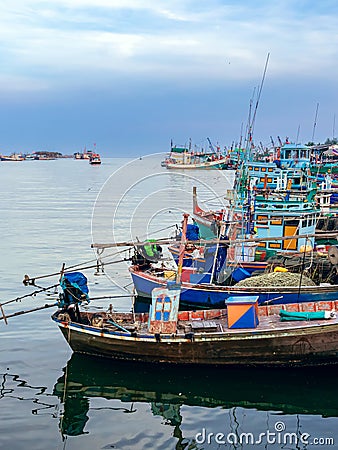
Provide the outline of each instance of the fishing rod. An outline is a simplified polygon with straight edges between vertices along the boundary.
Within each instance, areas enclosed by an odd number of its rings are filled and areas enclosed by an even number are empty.
[[[7,319],[21,315],[28,314],[28,313],[57,306],[58,303],[54,303],[52,304],[46,304],[41,307],[34,308],[30,310],[23,311],[19,311],[15,313],[7,315],[5,315],[3,310],[1,306],[0,310],[1,308],[2,317],[0,317],[0,320],[4,320],[4,321],[6,325],[8,324]]]
[[[137,297],[137,295],[135,294],[128,294],[124,295],[125,294],[121,295],[116,295],[106,296],[90,297],[89,299],[90,301],[94,300],[109,299],[126,298]]]
[[[30,277],[29,275],[25,275],[24,277],[23,284],[26,285],[35,285],[35,280],[40,279],[47,278],[60,275],[61,271],[60,271],[49,274],[47,274],[34,277]],[[74,268],[77,268],[77,270],[85,270],[98,267],[98,263],[94,264],[96,265],[82,266],[79,264],[67,267],[62,270],[62,273],[68,273],[74,270]],[[105,262],[104,265],[109,265],[122,262],[128,261],[131,259],[129,258],[125,258],[115,261]],[[122,252],[118,252],[116,254],[120,253]],[[93,247],[91,248],[95,248],[97,247]],[[113,256],[115,255],[110,255]]]
[[[23,295],[23,296],[0,303],[0,307],[7,304],[20,301],[25,298],[34,296],[42,292],[44,292],[57,287],[60,285],[58,284],[54,284],[54,285],[44,288],[42,288],[31,293]]]

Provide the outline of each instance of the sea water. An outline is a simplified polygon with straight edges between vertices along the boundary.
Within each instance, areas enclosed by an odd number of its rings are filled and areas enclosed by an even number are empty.
[[[50,316],[56,308],[52,307],[34,312],[0,321],[0,448],[6,450],[95,449],[213,449],[264,448],[268,449],[295,448],[338,448],[338,407],[337,368],[299,369],[230,369],[154,367],[113,362],[73,354]],[[90,307],[102,311],[111,303],[116,311],[131,311],[133,291],[128,269],[129,248],[112,247],[95,253],[90,244],[130,242],[136,239],[173,237],[181,222],[183,213],[192,211],[192,187],[197,186],[199,200],[205,208],[225,207],[224,193],[233,185],[234,173],[230,171],[170,171],[161,167],[162,154],[133,160],[120,158],[103,159],[101,166],[90,166],[87,160],[60,159],[48,161],[0,162],[1,255],[0,259],[1,301],[6,315],[56,303],[57,295],[53,288],[44,293],[18,300],[23,296],[58,283],[61,268],[73,266],[86,274],[92,300]],[[22,282],[25,274],[35,279],[35,286],[25,286]],[[96,267],[97,258],[103,265]]]

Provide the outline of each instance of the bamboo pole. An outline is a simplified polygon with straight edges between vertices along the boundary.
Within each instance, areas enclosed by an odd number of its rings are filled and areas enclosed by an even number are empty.
[[[179,284],[181,282],[181,278],[183,266],[183,262],[185,250],[185,243],[186,239],[187,225],[189,214],[185,213],[183,216],[182,233],[179,252],[179,258],[177,268],[176,282]]]
[[[253,236],[249,238],[245,239],[238,239],[234,240],[226,239],[225,240],[216,238],[208,240],[204,239],[201,239],[197,241],[192,241],[186,240],[185,243],[215,244],[220,243],[232,245],[231,244],[250,242],[264,242],[280,240],[284,241],[285,240],[316,237],[319,238],[329,238],[338,239],[338,231],[335,232],[327,233],[320,233],[297,235],[275,237],[271,237],[259,238]],[[106,243],[95,243],[91,244],[91,248],[99,248],[103,249],[108,248],[119,247],[123,246],[130,247],[137,247],[142,246],[148,243],[147,241],[141,242],[136,242],[124,241],[126,242]],[[157,244],[165,244],[169,245],[171,244],[178,243],[178,241],[173,239],[165,239],[161,240],[152,241],[152,243]]]

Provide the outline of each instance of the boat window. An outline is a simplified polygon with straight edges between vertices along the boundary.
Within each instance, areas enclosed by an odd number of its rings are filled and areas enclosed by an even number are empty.
[[[281,248],[281,244],[279,243],[269,243],[269,248],[279,249]]]
[[[298,226],[299,224],[299,220],[297,219],[287,219],[287,225],[290,226]]]
[[[257,217],[257,222],[261,224],[268,224],[268,220],[267,216],[259,215]]]
[[[271,225],[282,225],[282,218],[280,218],[272,217],[271,220]]]

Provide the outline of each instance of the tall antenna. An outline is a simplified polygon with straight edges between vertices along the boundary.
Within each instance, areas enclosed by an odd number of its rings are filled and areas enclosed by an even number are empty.
[[[333,122],[333,129],[332,138],[334,141],[335,137],[335,120],[336,116],[334,113]]]
[[[296,140],[296,146],[299,142],[300,129],[300,125],[298,125],[297,135]]]
[[[318,113],[319,103],[317,103],[315,117],[313,128],[312,138],[312,142],[314,142],[315,129],[316,127],[317,121],[317,117]]]

